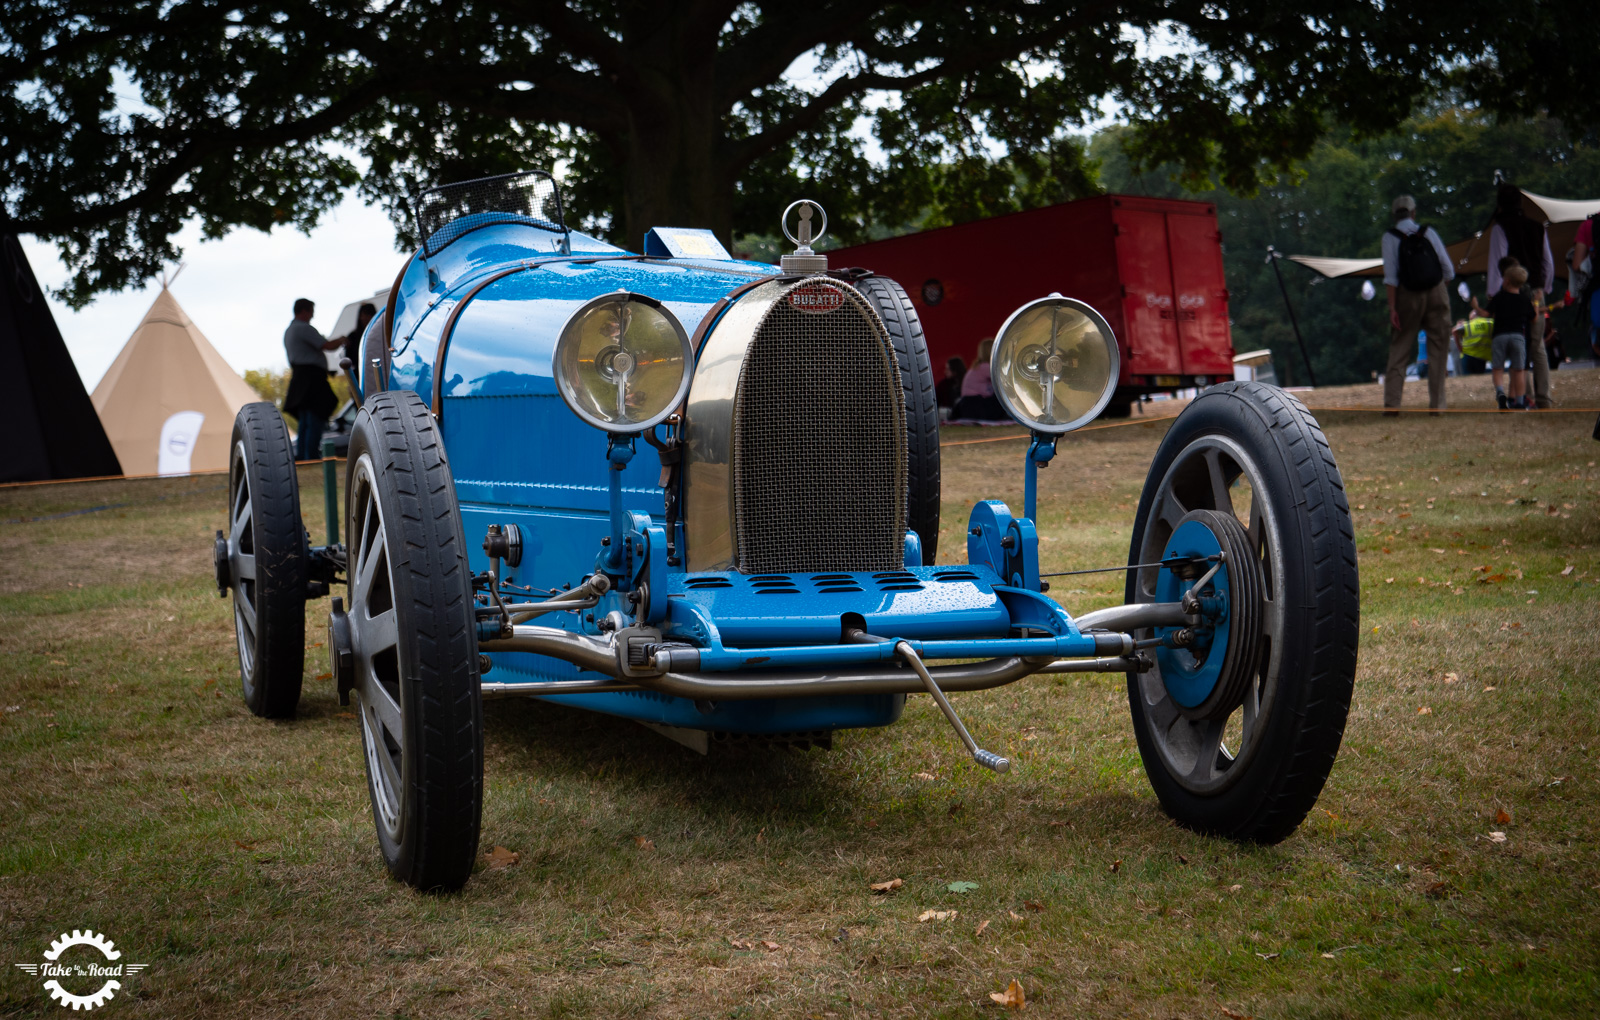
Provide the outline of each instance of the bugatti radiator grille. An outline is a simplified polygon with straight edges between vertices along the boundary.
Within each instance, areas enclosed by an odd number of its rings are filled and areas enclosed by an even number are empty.
[[[886,331],[870,306],[852,287],[813,278],[790,286],[765,315],[748,349],[737,388],[733,428],[733,502],[738,568],[746,573],[890,570],[902,567],[906,513],[904,400],[898,369]]]

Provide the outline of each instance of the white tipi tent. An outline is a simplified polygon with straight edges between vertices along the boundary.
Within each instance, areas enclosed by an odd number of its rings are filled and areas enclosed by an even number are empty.
[[[228,468],[233,422],[239,407],[262,398],[234,372],[190,319],[165,284],[152,305],[92,394],[92,401],[126,474],[180,474]]]

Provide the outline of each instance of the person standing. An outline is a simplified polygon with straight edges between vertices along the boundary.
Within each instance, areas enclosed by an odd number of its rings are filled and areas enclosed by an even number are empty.
[[[1484,312],[1475,307],[1469,314],[1460,342],[1464,373],[1469,375],[1486,373],[1492,355],[1493,320]]]
[[[337,398],[328,382],[328,370],[324,352],[339,349],[345,343],[342,338],[327,340],[310,324],[315,305],[308,298],[296,299],[293,308],[294,317],[284,334],[284,346],[292,373],[282,409],[295,417],[298,425],[295,453],[297,461],[321,458],[321,437],[327,419],[337,405]]]
[[[1524,371],[1527,344],[1536,336],[1542,336],[1542,319],[1531,299],[1522,291],[1530,275],[1521,265],[1510,265],[1504,271],[1501,289],[1489,299],[1488,310],[1494,321],[1494,335],[1492,339],[1492,374],[1499,409],[1529,409],[1533,404],[1525,394]],[[1502,365],[1508,362],[1510,367],[1510,398],[1502,391]]]
[[[1412,359],[1412,339],[1420,330],[1427,335],[1429,407],[1437,411],[1446,407],[1445,383],[1451,317],[1447,282],[1455,277],[1445,245],[1433,229],[1419,225],[1415,218],[1416,203],[1410,195],[1401,195],[1390,206],[1395,226],[1382,237],[1384,273],[1390,315],[1391,341],[1384,390],[1385,415],[1399,414],[1406,369]]]
[[[1515,258],[1528,275],[1528,282],[1524,292],[1541,314],[1554,285],[1554,261],[1545,226],[1526,215],[1522,191],[1512,184],[1501,184],[1497,189],[1496,209],[1490,225],[1487,279],[1488,290],[1491,296],[1500,292],[1502,281],[1500,263],[1507,256]],[[1529,334],[1527,352],[1533,373],[1533,395],[1536,405],[1542,409],[1554,406],[1550,394],[1550,368],[1544,351],[1542,330]]]
[[[341,339],[344,349],[343,357],[349,359],[351,366],[347,371],[353,383],[359,379],[360,351],[360,343],[368,326],[377,313],[374,305],[369,302],[363,302],[358,309],[356,324],[352,332]]]

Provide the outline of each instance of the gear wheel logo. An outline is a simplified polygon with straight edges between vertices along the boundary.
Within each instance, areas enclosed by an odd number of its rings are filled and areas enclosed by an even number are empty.
[[[106,1004],[123,986],[119,978],[129,977],[145,969],[146,964],[119,963],[123,954],[103,935],[90,930],[75,930],[55,939],[43,954],[44,964],[19,963],[14,965],[34,976],[46,976],[43,987],[53,999],[75,1011],[90,1010]],[[95,952],[76,954],[72,961],[62,959],[73,947],[85,947]],[[100,982],[98,989],[84,994],[67,989],[61,979],[80,989],[92,988],[95,981]]]

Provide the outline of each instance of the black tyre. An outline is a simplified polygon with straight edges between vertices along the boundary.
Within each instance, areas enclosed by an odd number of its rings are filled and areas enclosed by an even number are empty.
[[[258,402],[245,405],[236,415],[231,442],[229,489],[229,530],[226,540],[226,569],[232,594],[243,699],[254,715],[271,718],[293,717],[301,694],[305,647],[305,609],[308,554],[300,510],[293,449],[283,417],[272,403]]]
[[[1226,705],[1208,705],[1205,714],[1182,710],[1168,692],[1159,667],[1128,676],[1130,708],[1144,766],[1163,808],[1180,823],[1198,831],[1269,844],[1286,838],[1312,808],[1328,776],[1340,744],[1353,688],[1359,630],[1359,589],[1353,529],[1342,479],[1324,434],[1303,404],[1278,388],[1254,382],[1227,382],[1206,390],[1178,418],[1159,447],[1140,500],[1130,550],[1132,564],[1158,560],[1178,521],[1191,511],[1206,509],[1234,514],[1247,529],[1249,546],[1258,557],[1265,596],[1261,600],[1259,663]],[[1127,602],[1153,602],[1157,570],[1129,572]]]
[[[354,676],[373,813],[383,857],[393,877],[423,890],[459,890],[472,871],[478,845],[482,797],[482,716],[469,571],[460,515],[444,448],[426,404],[414,391],[370,393],[353,429],[347,471],[349,622]]]
[[[939,428],[940,422],[934,376],[919,316],[902,286],[889,278],[871,275],[856,282],[855,287],[870,300],[883,321],[894,347],[904,391],[907,431],[907,528],[917,533],[921,541],[924,564],[933,564],[937,553],[941,489],[940,480]]]

